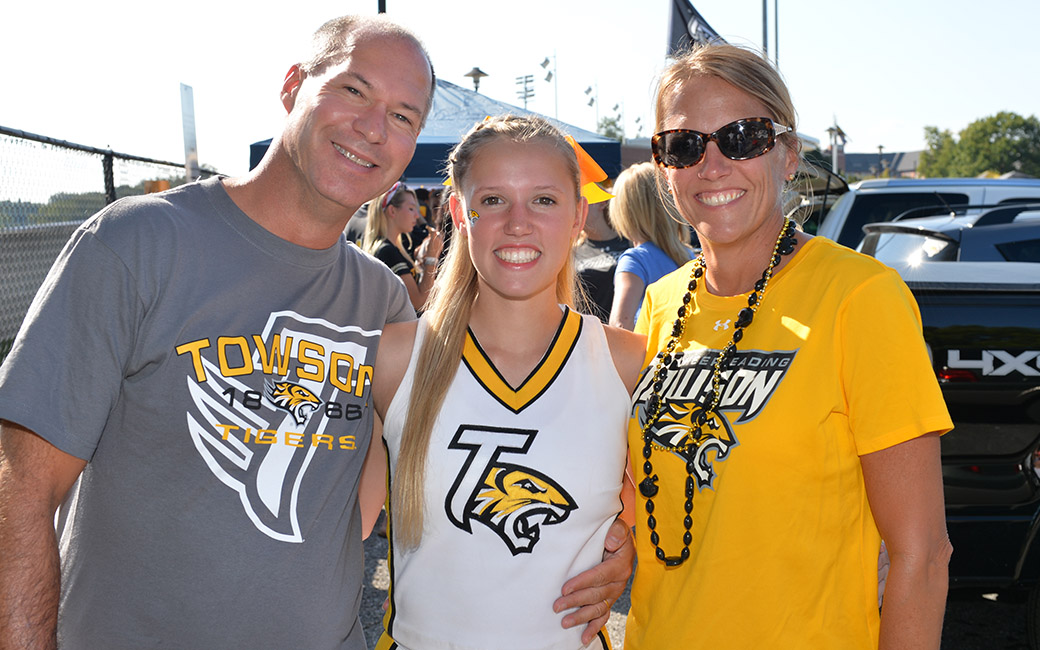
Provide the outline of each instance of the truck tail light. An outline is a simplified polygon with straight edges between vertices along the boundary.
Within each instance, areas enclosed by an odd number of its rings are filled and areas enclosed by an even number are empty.
[[[944,367],[936,373],[940,382],[978,382],[979,378],[973,371],[965,369],[953,369]]]

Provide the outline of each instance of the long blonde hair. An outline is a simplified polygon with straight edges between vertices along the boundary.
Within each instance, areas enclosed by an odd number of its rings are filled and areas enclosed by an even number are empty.
[[[472,308],[478,296],[478,278],[468,250],[468,230],[460,229],[456,234],[431,294],[424,317],[427,327],[419,353],[395,472],[392,477],[391,500],[392,523],[395,539],[405,548],[413,548],[421,542],[424,520],[424,489],[427,456],[433,427],[460,362]],[[499,139],[520,143],[545,141],[553,144],[564,158],[572,174],[576,202],[579,198],[579,171],[574,151],[556,127],[540,117],[506,115],[492,118],[478,124],[462,139],[449,156],[447,170],[455,194],[463,204],[467,174],[478,151]],[[569,255],[557,277],[556,290],[558,302],[573,305],[576,279],[572,259]]]
[[[671,217],[675,210],[671,197],[658,191],[656,164],[645,162],[630,166],[619,175],[613,187],[614,197],[611,201],[610,217],[616,231],[624,237],[634,242],[640,241],[653,243],[680,267],[690,260],[689,231],[685,223],[681,223]]]
[[[383,239],[389,239],[389,218],[386,210],[390,206],[398,208],[403,204],[406,198],[410,196],[417,201],[416,193],[402,184],[395,183],[391,188],[369,203],[361,249],[373,254]],[[406,245],[406,242],[390,242],[396,245]],[[401,237],[410,235],[408,233],[402,233]]]

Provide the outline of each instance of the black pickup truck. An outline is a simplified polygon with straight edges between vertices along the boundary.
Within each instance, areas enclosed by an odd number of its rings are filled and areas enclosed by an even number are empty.
[[[898,269],[916,297],[921,310],[925,337],[955,428],[942,439],[944,481],[948,529],[954,551],[950,566],[951,589],[1030,593],[1028,627],[1031,648],[1040,649],[1040,535],[1040,264],[1005,262],[925,262],[913,267]]]

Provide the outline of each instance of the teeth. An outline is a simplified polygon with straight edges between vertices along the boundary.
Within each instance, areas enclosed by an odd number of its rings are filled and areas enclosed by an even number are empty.
[[[519,264],[527,263],[536,259],[540,256],[540,252],[528,248],[521,249],[512,248],[508,249],[495,250],[495,255],[500,259],[508,263]]]
[[[738,191],[724,192],[710,194],[706,193],[698,195],[698,200],[706,205],[715,207],[727,204],[739,198],[746,193],[742,190]]]
[[[349,160],[367,168],[371,168],[375,166],[374,164],[363,160],[347,151],[337,144],[333,143],[334,148],[341,154]]]

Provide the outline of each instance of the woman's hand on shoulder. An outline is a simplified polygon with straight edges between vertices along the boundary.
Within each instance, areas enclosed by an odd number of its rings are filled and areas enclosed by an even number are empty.
[[[604,328],[611,355],[618,373],[631,395],[635,387],[643,367],[646,354],[646,336],[616,327],[606,326]]]
[[[400,384],[408,367],[419,321],[414,321],[392,323],[385,326],[379,343],[373,377],[372,393],[374,406],[378,415],[382,419]]]

